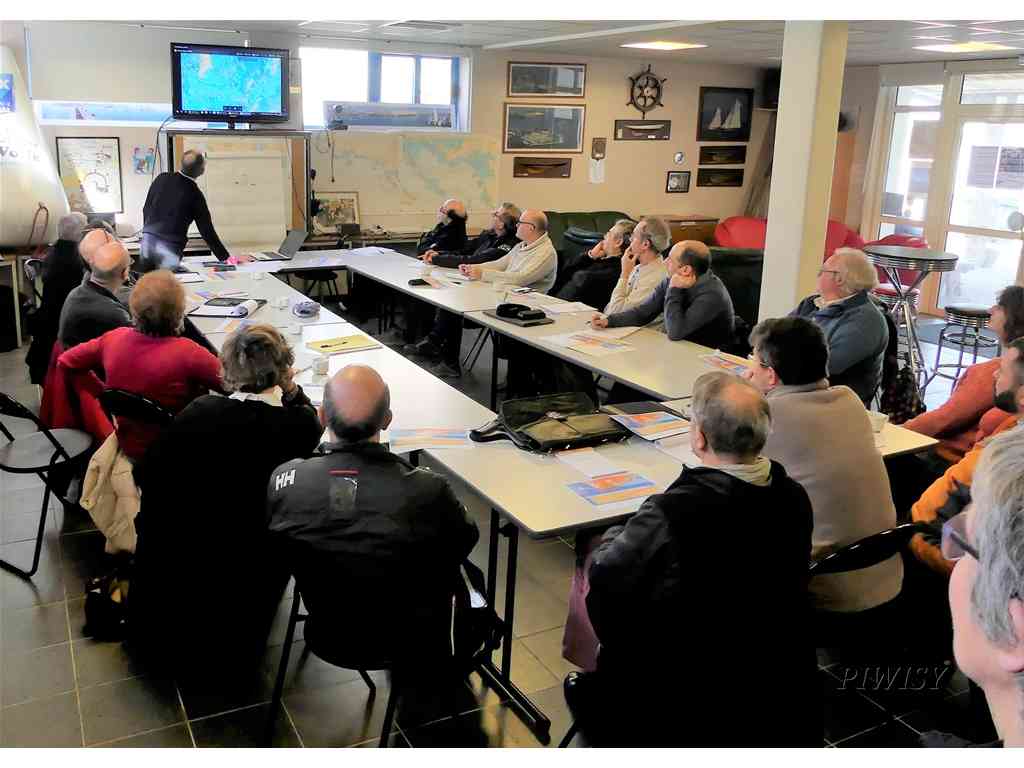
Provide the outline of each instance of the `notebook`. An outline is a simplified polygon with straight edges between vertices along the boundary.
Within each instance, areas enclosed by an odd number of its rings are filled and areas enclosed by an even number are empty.
[[[192,317],[250,317],[254,312],[267,303],[265,299],[249,299],[225,297],[211,298],[203,304],[188,313]]]

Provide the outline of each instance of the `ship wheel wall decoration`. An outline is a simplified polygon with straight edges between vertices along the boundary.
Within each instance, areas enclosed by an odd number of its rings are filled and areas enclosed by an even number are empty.
[[[634,77],[630,77],[630,96],[626,106],[631,105],[640,111],[643,115],[657,107],[662,106],[663,85],[667,78],[660,78],[652,72],[652,68],[649,64],[648,68]]]

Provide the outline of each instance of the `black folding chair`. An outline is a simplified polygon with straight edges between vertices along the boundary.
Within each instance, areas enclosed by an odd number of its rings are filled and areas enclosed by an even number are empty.
[[[73,507],[57,489],[51,487],[50,473],[55,469],[69,464],[87,452],[94,442],[90,435],[82,431],[71,429],[48,429],[32,411],[5,393],[0,393],[0,416],[27,420],[34,424],[38,431],[15,436],[0,419],[0,430],[8,442],[0,448],[0,470],[14,474],[37,474],[42,481],[45,489],[43,496],[32,564],[27,571],[0,559],[0,567],[24,579],[30,579],[38,569],[51,492],[57,496],[66,508]]]
[[[878,564],[903,551],[913,536],[930,531],[931,527],[928,523],[906,523],[872,535],[844,547],[818,560],[810,561],[809,572],[811,577],[828,574],[833,574],[858,570]]]
[[[148,398],[125,390],[110,388],[103,391],[99,398],[101,405],[111,422],[116,424],[116,419],[120,417],[158,426],[168,425],[173,419],[173,414],[160,404]]]

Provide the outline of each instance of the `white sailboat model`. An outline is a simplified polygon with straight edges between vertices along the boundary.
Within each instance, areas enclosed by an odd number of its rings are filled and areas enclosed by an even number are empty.
[[[734,103],[732,110],[730,111],[721,127],[727,130],[734,130],[742,128],[742,103],[737,99]]]
[[[715,113],[711,121],[708,126],[708,130],[716,130],[722,128],[722,117],[720,108],[716,108]]]

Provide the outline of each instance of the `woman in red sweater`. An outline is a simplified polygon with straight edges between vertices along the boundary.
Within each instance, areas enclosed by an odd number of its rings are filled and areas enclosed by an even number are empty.
[[[941,439],[935,450],[938,455],[950,463],[959,461],[975,443],[992,433],[1010,414],[994,407],[994,380],[999,371],[1000,359],[995,359],[973,365],[966,369],[955,385],[949,401],[933,411],[929,411],[901,425],[919,433]],[[1002,291],[991,311],[989,326],[999,338],[1002,345],[1024,335],[1024,287],[1010,286]]]
[[[193,341],[179,336],[183,326],[185,300],[184,289],[169,270],[159,270],[144,275],[132,290],[129,304],[135,328],[118,328],[64,352],[57,361],[59,365],[72,370],[93,370],[102,378],[106,387],[126,390],[152,399],[176,414],[196,397],[210,390],[222,391],[221,366],[218,358]],[[139,460],[159,431],[158,427],[120,418],[116,430],[120,448],[131,460]]]

